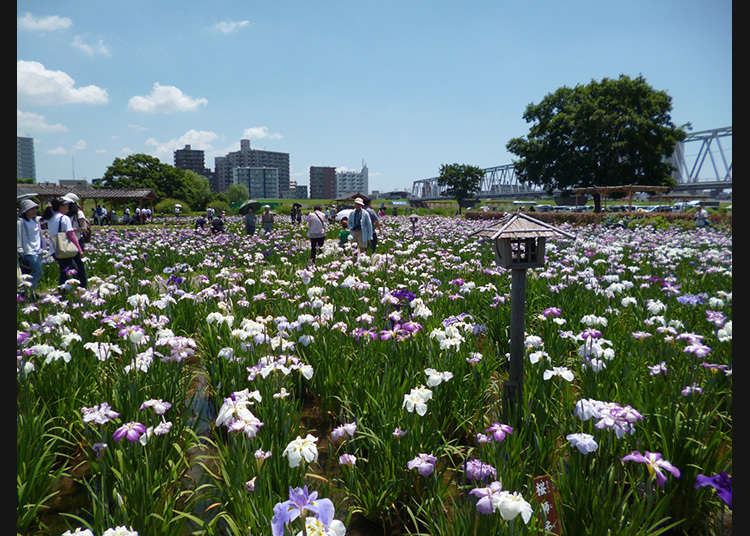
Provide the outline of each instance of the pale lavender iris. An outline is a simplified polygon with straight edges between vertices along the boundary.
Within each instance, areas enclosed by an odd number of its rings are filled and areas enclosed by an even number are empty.
[[[486,487],[473,489],[468,493],[479,498],[476,506],[479,513],[488,515],[493,513],[497,504],[499,503],[502,491],[502,484],[498,481],[494,481]]]
[[[307,511],[312,513],[327,527],[332,523],[335,511],[334,506],[331,500],[326,498],[321,499],[317,499],[317,492],[308,493],[307,485],[302,488],[290,488],[289,493],[289,500],[276,504],[273,509],[274,513],[271,523],[272,532],[273,536],[282,536],[284,532],[284,527],[299,517],[303,512]]]
[[[416,467],[420,475],[424,477],[429,476],[433,472],[437,458],[430,454],[420,453],[419,455],[407,463],[407,467],[410,471]]]
[[[662,470],[668,471],[678,479],[680,476],[680,471],[669,462],[663,459],[661,454],[657,452],[654,453],[647,451],[642,455],[639,451],[633,451],[632,453],[623,457],[621,461],[632,461],[646,464],[648,470],[651,475],[656,477],[656,481],[659,486],[663,487],[667,479]]]
[[[598,446],[592,435],[584,433],[574,433],[566,436],[567,439],[572,447],[576,448],[584,455],[588,454],[597,450]]]

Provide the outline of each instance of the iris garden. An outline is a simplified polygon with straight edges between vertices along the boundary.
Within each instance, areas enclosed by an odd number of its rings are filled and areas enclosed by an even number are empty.
[[[329,534],[546,534],[550,504],[538,501],[533,478],[547,474],[554,484],[563,534],[721,534],[731,515],[732,431],[732,243],[730,230],[580,227],[560,226],[576,239],[549,239],[545,267],[527,271],[523,401],[517,406],[503,407],[502,384],[508,377],[511,272],[495,266],[490,246],[469,236],[488,223],[441,217],[420,217],[415,234],[407,217],[385,217],[377,253],[356,256],[352,244],[340,249],[332,233],[312,267],[304,229],[282,221],[272,236],[245,237],[240,220],[229,219],[224,235],[200,234],[187,224],[98,229],[84,254],[90,284],[83,290],[73,280],[34,303],[17,302],[17,527],[20,534],[162,535]],[[47,266],[42,285],[55,285],[56,265]]]

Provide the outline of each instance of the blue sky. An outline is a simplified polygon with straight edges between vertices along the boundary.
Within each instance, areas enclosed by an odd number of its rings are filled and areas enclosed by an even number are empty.
[[[290,153],[291,179],[308,185],[310,165],[357,169],[367,162],[372,190],[410,189],[414,180],[436,176],[442,163],[461,162],[485,168],[512,162],[514,156],[504,148],[509,139],[529,133],[523,110],[558,88],[609,78],[643,75],[652,88],[666,91],[673,99],[672,120],[677,126],[690,121],[695,131],[732,125],[732,10],[730,1],[487,1],[366,1],[192,2],[171,0],[114,2],[22,0],[17,2],[17,133],[34,138],[38,181],[101,177],[115,158],[145,152],[173,165],[173,151],[187,144],[205,151],[207,167],[214,169],[214,158],[238,149],[242,138],[251,139],[251,147]]]

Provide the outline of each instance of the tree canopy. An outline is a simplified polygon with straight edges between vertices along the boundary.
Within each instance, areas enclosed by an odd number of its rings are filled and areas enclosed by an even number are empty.
[[[450,197],[455,198],[459,205],[459,213],[461,210],[463,201],[475,195],[479,192],[482,178],[485,171],[478,167],[465,164],[454,163],[441,165],[438,180],[439,186],[447,186],[445,193]]]
[[[167,198],[181,199],[187,201],[192,187],[191,181],[187,178],[185,171],[167,164],[162,163],[159,159],[149,155],[140,153],[131,155],[125,158],[115,158],[112,165],[108,167],[98,187],[107,188],[148,188],[155,191],[157,201]]]
[[[229,186],[225,192],[226,196],[231,203],[240,202],[246,201],[249,197],[249,191],[246,185],[238,183],[229,185]]]
[[[528,104],[523,117],[527,123],[532,123],[528,136],[511,139],[506,146],[510,152],[521,157],[514,163],[518,181],[544,186],[548,190],[600,186],[616,186],[630,184],[657,185],[673,185],[671,177],[672,167],[668,160],[678,142],[685,138],[686,133],[671,122],[672,99],[667,93],[651,88],[642,76],[631,78],[622,74],[617,80],[607,78],[571,88],[562,87],[544,97],[539,104]]]

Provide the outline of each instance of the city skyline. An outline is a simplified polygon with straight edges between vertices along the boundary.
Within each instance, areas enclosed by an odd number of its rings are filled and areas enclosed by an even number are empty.
[[[174,166],[173,152],[187,145],[205,151],[206,167],[215,171],[215,158],[240,149],[240,139],[251,139],[253,148],[290,154],[290,180],[307,183],[311,165],[355,171],[363,159],[369,164],[370,189],[384,191],[409,188],[414,180],[436,176],[442,163],[462,162],[485,168],[509,163],[515,158],[504,147],[510,138],[528,134],[529,125],[522,119],[525,107],[560,88],[621,75],[643,76],[650,85],[671,95],[673,124],[691,123],[695,131],[732,125],[731,3],[675,2],[612,4],[538,2],[533,5],[479,1],[466,5],[443,2],[328,4],[322,7],[296,2],[274,5],[225,2],[209,6],[137,1],[90,8],[89,2],[66,1],[20,1],[17,5],[17,135],[34,138],[37,181],[101,177],[115,158],[143,152]]]

